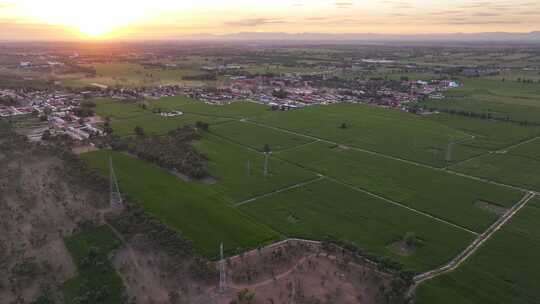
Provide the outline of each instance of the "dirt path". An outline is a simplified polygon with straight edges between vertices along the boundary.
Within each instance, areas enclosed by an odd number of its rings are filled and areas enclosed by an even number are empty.
[[[298,188],[317,182],[324,179],[325,177],[319,174],[319,177],[303,182],[283,188],[276,190],[272,192],[257,196],[252,198],[235,204],[235,208],[246,204],[251,203],[257,200],[278,194],[284,192]]]
[[[228,285],[228,287],[239,290],[248,289],[252,289],[261,287],[274,283],[275,281],[283,279],[283,278],[287,277],[297,269],[300,265],[304,264],[305,261],[317,255],[315,254],[310,254],[310,255],[303,257],[288,270],[285,272],[278,275],[274,278],[268,279],[258,283],[252,284],[238,284],[232,283]]]
[[[414,278],[415,283],[412,287],[410,293],[414,292],[417,286],[426,281],[430,280],[447,273],[453,271],[463,264],[470,257],[487,241],[509,221],[523,208],[535,197],[535,192],[529,192],[515,205],[501,217],[487,230],[482,234],[470,245],[466,249],[447,264],[441,267],[419,275]]]
[[[474,160],[496,153],[502,153],[508,151],[512,149],[535,141],[539,139],[540,139],[540,137],[533,137],[535,138],[528,139],[509,146],[493,151],[489,151],[489,152],[478,155],[450,165],[450,166],[445,167],[445,169],[450,170],[451,167],[454,167]]]
[[[450,170],[412,161],[405,159],[377,152],[356,147],[352,146],[349,146],[351,150],[353,150],[370,154],[405,163],[416,166],[444,172],[458,176],[467,178],[508,188],[525,192],[534,192],[532,190],[514,186],[493,181],[465,174],[460,173]],[[334,145],[340,145],[339,143],[321,138],[277,127],[272,126],[257,122],[247,120],[243,122],[271,129],[298,136],[302,136],[314,140],[318,140],[321,142],[328,143]]]

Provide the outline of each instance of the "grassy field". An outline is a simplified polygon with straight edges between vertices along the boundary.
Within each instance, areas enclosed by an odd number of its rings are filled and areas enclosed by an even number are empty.
[[[504,153],[497,153],[486,155],[468,162],[462,163],[451,167],[452,170],[508,184],[533,190],[540,191],[540,139],[536,141],[519,146],[509,150]]]
[[[510,207],[523,196],[520,192],[439,171],[394,160],[325,143],[316,143],[279,154],[279,157],[342,181],[431,214],[478,232],[485,230],[497,218],[497,214],[474,205],[481,201],[487,202],[504,207]]]
[[[148,114],[148,111],[146,111],[137,104],[133,103],[123,102],[117,100],[111,99],[101,99],[95,101],[96,105],[95,112],[99,115],[103,117],[108,117],[112,119],[124,119],[137,117],[142,116]]]
[[[268,175],[264,176],[264,157],[262,154],[249,150],[244,147],[229,142],[221,138],[211,135],[207,135],[203,140],[195,144],[195,147],[209,157],[208,168],[213,176],[217,179],[216,183],[208,186],[222,195],[225,200],[234,203],[309,180],[316,178],[316,175],[299,167],[271,156],[268,163]]]
[[[353,243],[367,252],[381,256],[387,256],[401,262],[407,267],[416,271],[424,271],[442,264],[451,259],[471,241],[474,235],[402,208],[328,180],[323,180],[318,182],[244,205],[240,208],[262,222],[289,236],[319,239],[326,236]],[[392,245],[404,238],[406,234],[416,235],[417,243],[412,250],[403,252],[393,249]]]
[[[186,114],[176,117],[161,117],[159,114],[149,113],[144,115],[136,117],[125,119],[112,120],[111,125],[116,134],[123,136],[129,135],[133,135],[135,127],[138,126],[143,128],[146,134],[164,134],[170,131],[183,126],[196,124],[196,122],[201,121],[212,125],[227,121],[229,119],[223,118],[203,116],[192,114]]]
[[[119,180],[121,191],[140,203],[146,211],[155,216],[169,226],[182,232],[185,236],[193,241],[196,248],[203,254],[209,257],[215,257],[222,241],[229,253],[236,252],[237,248],[250,248],[269,241],[278,239],[279,235],[268,227],[255,222],[247,216],[231,206],[228,202],[224,201],[222,195],[213,190],[207,185],[185,182],[163,169],[132,157],[123,154],[105,151],[87,153],[81,156],[92,166],[101,170],[106,175],[108,171],[108,158],[112,155],[117,175]]]
[[[234,121],[222,124],[221,124],[212,128],[211,132],[215,134],[250,147],[257,150],[262,151],[265,145],[269,145],[272,151],[277,151],[291,148],[308,143],[315,141],[306,137],[283,132],[260,126],[243,122]]]
[[[362,105],[341,104],[329,106],[315,106],[296,111],[284,112],[277,112],[262,116],[256,119],[258,122],[337,142],[341,144],[359,147],[394,156],[437,166],[442,166],[446,165],[445,152],[449,143],[469,138],[470,136],[461,131],[450,128],[427,119],[403,112]],[[347,129],[339,128],[345,122]]]
[[[175,110],[179,110],[187,113],[201,115],[213,116],[233,118],[244,118],[261,115],[270,112],[269,107],[251,102],[236,102],[223,106],[211,105],[183,96],[177,96],[175,97],[166,97],[155,101],[151,101],[149,105],[149,109]]]
[[[540,280],[540,265],[537,261],[540,251],[540,232],[538,228],[540,224],[540,200],[536,199],[515,216],[510,223],[501,230],[468,261],[456,271],[422,285],[417,293],[417,303],[422,304],[436,303],[441,304],[501,304],[532,304],[540,303],[540,290],[537,285]]]
[[[82,87],[97,83],[102,85],[131,87],[140,86],[150,86],[172,84],[184,84],[188,83],[192,85],[200,84],[202,83],[182,80],[184,76],[190,76],[202,74],[200,70],[195,68],[177,69],[146,68],[142,65],[129,63],[108,63],[104,64],[97,64],[87,65],[87,67],[93,67],[96,71],[96,75],[91,77],[84,75],[67,75],[60,77],[60,81],[64,86],[73,87]]]
[[[460,88],[449,91],[445,94],[448,98],[441,100],[430,100],[424,103],[427,108],[435,108],[441,110],[463,110],[478,113],[490,113],[494,118],[505,119],[509,118],[510,120],[540,123],[540,83],[528,84],[511,81],[502,82],[499,78],[505,77],[496,75],[497,79],[488,77],[476,78],[464,78],[460,80],[464,84]]]
[[[87,298],[90,294],[94,295],[87,301],[97,302],[105,304],[114,304],[121,303],[123,288],[123,284],[121,279],[116,272],[109,260],[109,255],[122,244],[108,227],[102,226],[73,236],[65,239],[65,244],[72,256],[78,269],[78,275],[64,284],[63,291],[66,303],[72,304],[81,303],[77,298]],[[95,298],[97,292],[103,295],[98,298]]]
[[[475,137],[452,145],[452,149],[447,159],[452,163],[460,162],[467,159],[511,146],[530,139],[540,135],[540,128],[533,126],[524,126],[513,123],[474,118],[469,118],[457,115],[441,114],[429,116],[434,121],[462,131]]]
[[[223,122],[229,120],[226,118],[222,118],[215,116],[205,116],[187,113],[178,117],[162,117],[158,114],[154,113],[150,110],[146,110],[136,104],[130,103],[124,103],[112,100],[100,100],[96,102],[97,106],[95,111],[99,116],[111,118],[111,126],[114,130],[116,134],[123,136],[134,134],[134,130],[136,126],[142,127],[147,134],[164,134],[174,129],[187,125],[194,124],[198,121],[201,121],[212,124]]]

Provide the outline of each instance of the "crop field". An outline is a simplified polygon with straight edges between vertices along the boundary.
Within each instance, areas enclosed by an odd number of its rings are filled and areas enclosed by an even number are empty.
[[[74,87],[81,87],[97,83],[102,85],[113,86],[119,85],[128,87],[135,86],[147,86],[165,84],[178,84],[185,83],[196,84],[196,82],[182,80],[183,76],[191,76],[203,73],[197,69],[169,69],[147,68],[141,65],[128,63],[108,63],[106,64],[93,64],[88,66],[96,69],[96,75],[93,77],[88,77],[84,75],[70,75],[62,77],[61,81],[65,86]]]
[[[473,99],[469,97],[451,96],[442,100],[429,100],[424,103],[427,109],[437,109],[443,111],[449,111],[451,110],[458,111],[462,110],[477,113],[491,113],[493,118],[502,119],[510,119],[516,121],[525,121],[537,123],[540,123],[540,109],[535,106],[514,105],[487,100],[488,101]]]
[[[533,190],[540,191],[540,139],[529,143],[524,144],[500,153],[494,153],[466,162],[451,167],[452,170],[508,184]]]
[[[540,127],[530,126],[522,126],[518,124],[505,122],[474,118],[469,118],[457,115],[441,114],[430,116],[434,121],[465,132],[474,136],[476,138],[465,141],[462,145],[469,147],[491,151],[500,149],[522,142],[540,135]]]
[[[234,253],[239,248],[245,249],[254,247],[279,238],[278,234],[266,226],[256,222],[235,208],[229,203],[222,199],[222,195],[211,189],[208,185],[185,182],[169,172],[151,164],[123,154],[107,151],[86,153],[82,157],[92,166],[101,170],[104,174],[108,174],[108,158],[112,155],[121,190],[131,198],[140,203],[146,211],[155,216],[169,226],[182,232],[185,236],[193,241],[196,248],[203,254],[209,257],[215,257],[218,252],[220,243],[224,243],[228,253]]]
[[[460,88],[449,91],[445,94],[448,98],[441,100],[431,100],[426,102],[427,108],[435,108],[443,110],[462,110],[480,113],[489,113],[494,117],[502,119],[509,119],[517,121],[540,122],[540,84],[536,83],[531,84],[527,83],[521,83],[509,80],[504,82],[499,79],[495,79],[486,77],[480,78],[464,78],[460,80],[464,85]],[[505,78],[500,76],[495,76],[498,77]]]
[[[192,114],[186,114],[176,117],[162,117],[158,114],[148,112],[148,114],[136,117],[125,119],[112,120],[111,125],[116,134],[123,136],[134,134],[134,129],[138,126],[143,128],[146,134],[158,134],[156,135],[164,134],[174,129],[188,125],[193,125],[197,122],[200,121],[211,124],[216,124],[229,120],[225,118],[222,118],[203,116]]]
[[[291,151],[279,153],[279,157],[339,180],[430,214],[477,232],[483,231],[498,218],[496,214],[477,206],[481,201],[505,208],[509,207],[516,203],[522,196],[520,192],[444,172],[358,151],[345,147],[322,143],[315,143]]]
[[[417,292],[417,303],[422,304],[436,303],[441,304],[480,304],[527,304],[540,303],[540,290],[537,285],[540,280],[540,265],[537,261],[540,251],[540,199],[532,201],[513,218],[511,222],[500,231],[495,234],[493,239],[488,242],[468,261],[454,272],[428,282],[421,286]]]
[[[203,121],[211,124],[209,131],[193,146],[208,157],[207,167],[212,177],[201,181],[191,181],[143,161],[123,154],[105,151],[84,154],[83,158],[107,175],[108,156],[112,153],[122,192],[142,205],[145,210],[192,240],[198,251],[215,259],[219,243],[224,242],[228,254],[277,240],[285,236],[321,239],[328,237],[352,243],[368,253],[392,258],[413,271],[426,271],[446,263],[460,252],[480,233],[486,229],[500,216],[500,212],[514,205],[524,195],[520,191],[392,158],[396,157],[439,167],[448,165],[447,147],[453,142],[450,162],[456,162],[483,154],[487,155],[461,164],[466,166],[493,154],[488,153],[540,135],[539,128],[445,114],[422,117],[402,112],[360,105],[316,106],[288,112],[270,112],[267,107],[253,103],[241,102],[223,106],[214,106],[183,97],[172,97],[148,102],[145,109],[138,105],[99,101],[96,113],[111,118],[111,125],[119,135],[133,135],[135,126],[141,126],[148,133],[161,134],[182,125]],[[503,157],[515,154],[536,161],[537,142],[532,142],[515,148]],[[158,110],[180,110],[185,114],[177,118],[165,119],[152,112]],[[261,151],[268,144],[273,152],[268,159],[268,174],[265,174],[265,158]],[[414,244],[403,248],[404,241],[412,236]]]
[[[102,117],[111,117],[111,126],[115,131],[115,133],[122,136],[133,135],[136,126],[142,127],[147,134],[164,134],[179,127],[187,125],[194,124],[198,121],[202,121],[211,124],[223,122],[229,120],[226,118],[222,118],[214,116],[203,116],[195,114],[186,114],[176,117],[163,117],[149,110],[145,110],[141,107],[135,104],[123,103],[106,100],[97,101],[96,113]]]
[[[120,102],[115,100],[102,99],[95,101],[96,105],[95,112],[99,115],[103,117],[109,117],[112,119],[123,119],[136,117],[148,114],[148,112],[136,104],[124,102]]]
[[[245,122],[232,121],[230,122],[224,123],[212,128],[211,132],[215,134],[250,147],[259,151],[264,151],[264,146],[268,144],[272,151],[277,151],[291,148],[315,141],[304,136],[287,133]]]
[[[241,209],[287,236],[318,239],[327,236],[353,243],[366,252],[389,257],[401,262],[408,268],[417,271],[427,270],[443,264],[457,254],[471,241],[474,235],[430,218],[354,190],[348,187],[329,180],[324,180],[243,205]],[[392,247],[404,238],[407,234],[416,236],[415,244],[401,252]]]
[[[469,118],[457,115],[441,114],[429,117],[434,121],[462,131],[475,137],[460,142],[453,145],[447,157],[451,163],[462,161],[477,156],[502,149],[523,142],[540,135],[540,128],[535,126],[524,126],[514,123],[505,122],[474,118]]]
[[[290,67],[281,65],[269,64],[259,64],[257,65],[253,65],[246,68],[245,70],[250,73],[255,74],[265,74],[269,73],[278,74],[305,74],[320,73],[325,72],[325,70],[312,67]]]
[[[361,105],[343,105],[315,106],[295,111],[271,113],[257,118],[256,121],[273,126],[332,141],[345,145],[349,145],[423,163],[443,167],[446,163],[446,150],[449,143],[471,138],[468,134],[437,123],[428,119],[397,111]],[[345,128],[340,127],[345,123]]]
[[[269,112],[269,108],[270,107],[250,102],[235,102],[224,106],[211,105],[183,96],[178,96],[174,97],[166,97],[155,101],[151,101],[149,105],[149,109],[175,110],[179,110],[186,113],[211,116],[215,116],[233,118],[246,118],[261,115]]]
[[[269,157],[268,166],[268,175],[264,176],[264,166],[265,160],[262,154],[250,151],[241,146],[234,144],[215,136],[207,135],[203,140],[195,144],[195,147],[209,158],[208,163],[208,168],[213,176],[216,178],[216,183],[210,185],[215,191],[221,193],[225,199],[233,203],[248,199],[293,185],[317,178],[315,174],[304,169],[274,157]]]
[[[112,251],[118,248],[121,243],[107,226],[103,226],[83,232],[65,239],[65,244],[72,256],[78,269],[78,275],[64,284],[63,291],[66,303],[72,304],[80,303],[79,298],[84,298],[91,294],[100,293],[103,297],[98,299],[89,297],[88,301],[97,301],[104,304],[112,304],[121,303],[122,296],[123,284],[121,279],[110,262],[108,258]]]

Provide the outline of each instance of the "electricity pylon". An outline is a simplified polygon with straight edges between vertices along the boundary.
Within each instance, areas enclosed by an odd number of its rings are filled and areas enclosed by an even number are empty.
[[[123,202],[120,191],[117,179],[115,173],[111,156],[109,160],[110,172],[110,205],[111,209],[122,209],[123,207]]]
[[[221,258],[219,267],[220,271],[220,275],[219,290],[220,293],[224,293],[226,289],[226,281],[225,262],[223,248],[223,243],[221,243],[220,250],[220,256]]]

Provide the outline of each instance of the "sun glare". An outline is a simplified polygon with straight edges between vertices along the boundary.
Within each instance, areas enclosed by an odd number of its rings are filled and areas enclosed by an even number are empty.
[[[33,17],[49,24],[69,27],[77,29],[82,34],[86,36],[95,38],[104,37],[112,33],[122,27],[126,27],[144,17],[147,7],[143,1],[109,1],[101,0],[87,1],[65,0],[42,1],[40,0],[23,0],[23,9]]]

